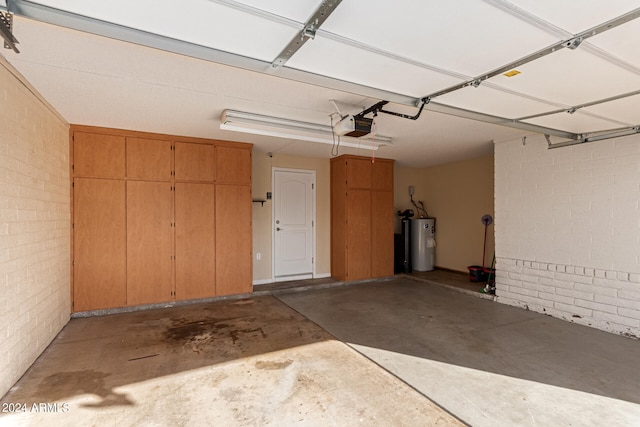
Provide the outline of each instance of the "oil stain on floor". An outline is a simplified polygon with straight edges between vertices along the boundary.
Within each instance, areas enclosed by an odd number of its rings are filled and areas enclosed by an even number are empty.
[[[458,425],[458,421],[411,388],[334,338],[328,333],[275,298],[267,296],[242,300],[230,300],[98,317],[73,319],[13,389],[3,398],[3,402],[54,403],[66,404],[67,412],[45,413],[26,412],[0,415],[0,424],[55,425],[289,425],[365,424],[369,425],[414,424],[416,420],[428,419],[432,425]]]

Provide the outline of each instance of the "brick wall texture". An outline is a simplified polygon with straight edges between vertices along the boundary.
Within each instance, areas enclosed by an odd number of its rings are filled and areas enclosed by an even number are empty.
[[[495,223],[496,245],[496,294],[499,302],[514,305],[611,332],[640,338],[640,135],[548,150],[544,137],[530,137],[524,140],[495,143]]]
[[[68,321],[70,310],[70,209],[68,125],[39,100],[14,74],[11,67],[0,56],[0,284],[0,396],[4,395],[30,366]]]

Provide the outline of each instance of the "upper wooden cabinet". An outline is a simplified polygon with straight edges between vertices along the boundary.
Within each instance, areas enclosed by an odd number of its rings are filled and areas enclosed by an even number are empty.
[[[221,184],[251,184],[251,150],[244,148],[239,148],[224,146],[216,146],[216,183]]]
[[[165,140],[157,140],[144,138],[126,137],[126,149],[127,177],[131,179],[141,180],[170,181],[172,178],[172,161],[173,157],[172,148],[172,142]]]
[[[84,132],[75,132],[73,135],[73,165],[74,176],[79,177],[122,178],[125,176],[125,137],[123,136]]]
[[[393,191],[394,180],[393,169],[393,163],[388,161],[376,161],[370,165],[372,183],[371,188],[372,190],[389,191]]]
[[[347,188],[356,189],[368,189],[386,191],[393,191],[393,163],[385,159],[376,159],[357,157],[353,156],[349,156],[345,159],[346,175],[346,184]]]
[[[350,158],[345,159],[346,171],[346,184],[347,188],[360,189],[370,189],[372,180],[371,177],[372,173],[371,168],[372,164],[370,159],[364,158],[348,157]]]
[[[175,143],[175,179],[179,181],[189,181],[212,182],[215,180],[215,147],[212,145],[178,142]]]

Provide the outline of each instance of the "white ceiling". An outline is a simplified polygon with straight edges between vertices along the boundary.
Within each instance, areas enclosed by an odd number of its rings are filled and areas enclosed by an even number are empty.
[[[629,21],[607,30],[587,33],[588,38],[575,50],[563,48],[515,68],[521,73],[509,78],[501,73],[483,80],[479,87],[468,86],[433,98],[416,121],[380,114],[376,118],[377,133],[392,137],[395,145],[378,149],[375,155],[394,159],[406,166],[423,167],[492,153],[492,142],[528,135],[542,126],[553,131],[581,134],[640,125],[640,95],[636,94],[605,102],[598,101],[640,91],[640,18],[640,0],[543,0],[371,1],[343,0],[317,31],[280,69],[270,66],[288,43],[299,35],[305,24],[323,2],[319,0],[194,0],[177,3],[164,0],[115,1],[45,0],[34,2],[7,0],[7,8],[16,12],[13,29],[21,54],[6,49],[1,54],[71,123],[255,143],[256,150],[306,156],[331,157],[331,146],[321,144],[219,130],[221,111],[229,109],[329,125],[335,99],[342,112],[355,114],[383,99],[392,101],[385,109],[412,115],[418,111],[413,102],[456,85],[461,85],[632,11]],[[460,117],[471,117],[469,111],[497,117],[496,122],[519,120],[532,128],[505,127]],[[341,148],[340,153],[371,154],[365,144],[362,149]],[[573,107],[581,107],[573,115],[564,111]],[[90,33],[108,34],[121,40]],[[176,40],[186,41],[176,49]],[[128,29],[140,30],[129,36]]]

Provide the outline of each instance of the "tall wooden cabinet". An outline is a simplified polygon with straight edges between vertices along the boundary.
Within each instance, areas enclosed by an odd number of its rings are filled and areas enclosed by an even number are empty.
[[[192,299],[252,291],[251,228],[251,145],[83,126],[71,126],[71,147],[73,180],[72,283],[73,311],[81,311]]]
[[[73,288],[73,298],[76,311],[81,311],[99,307],[116,307],[126,305],[126,201],[125,184],[124,180],[87,178],[75,178],[74,187],[73,214],[74,212],[73,243],[74,254],[81,254],[73,265],[73,279],[78,285]]]
[[[344,155],[331,159],[331,264],[332,276],[342,281],[352,281],[393,275],[393,245],[394,241],[393,220],[393,160],[367,158],[358,156]]]

